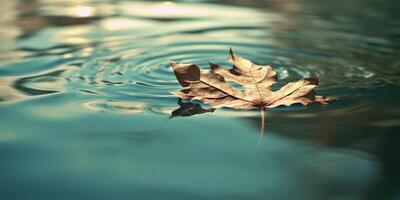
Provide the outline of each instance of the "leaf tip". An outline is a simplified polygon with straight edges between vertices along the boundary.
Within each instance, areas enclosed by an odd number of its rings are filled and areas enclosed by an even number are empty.
[[[229,55],[230,59],[234,61],[235,60],[233,51],[231,47],[229,49]]]
[[[315,85],[319,85],[319,79],[314,77],[309,77],[311,78],[305,78],[304,80],[308,81],[310,84]]]
[[[219,68],[219,65],[211,62],[209,61],[207,61],[209,64],[212,71],[213,71]]]

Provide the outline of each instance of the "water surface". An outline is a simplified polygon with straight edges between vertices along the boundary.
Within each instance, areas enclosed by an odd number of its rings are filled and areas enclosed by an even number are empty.
[[[0,193],[3,199],[302,199],[400,199],[399,146],[400,109],[398,105],[400,77],[400,27],[397,1],[289,1],[130,1],[4,0],[0,9],[4,15],[0,20]],[[308,107],[296,106],[268,110],[265,135],[262,147],[256,150],[261,117],[258,111],[240,111],[223,109],[210,113],[188,117],[169,118],[171,111],[178,107],[177,99],[169,93],[180,88],[167,60],[194,63],[207,68],[207,60],[228,66],[227,55],[230,46],[239,54],[263,65],[270,64],[276,69],[280,83],[276,84],[275,89],[288,82],[307,77],[320,77],[319,94],[337,96],[340,100],[325,106],[313,105]]]

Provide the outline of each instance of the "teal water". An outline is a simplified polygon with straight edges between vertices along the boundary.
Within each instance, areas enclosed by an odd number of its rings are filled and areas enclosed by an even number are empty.
[[[308,0],[292,1],[128,1],[94,0],[84,1],[50,0],[2,0],[0,28],[0,199],[10,200],[81,199],[269,199],[325,199],[400,199],[400,142],[399,129],[400,41],[399,7],[396,1],[312,1]],[[263,145],[257,149],[260,120],[260,112],[223,109],[199,115],[169,118],[179,101],[169,93],[180,88],[167,60],[195,63],[204,67],[211,61],[228,66],[227,55],[230,46],[239,54],[259,64],[270,64],[276,69],[280,82],[276,86],[305,77],[315,76],[321,79],[317,94],[337,96],[340,100],[324,106],[319,105],[282,107],[268,110]]]

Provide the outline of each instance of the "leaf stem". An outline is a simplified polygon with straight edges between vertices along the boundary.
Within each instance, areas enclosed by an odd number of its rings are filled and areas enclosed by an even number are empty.
[[[266,111],[265,107],[263,107],[260,109],[261,113],[261,125],[259,137],[258,142],[258,148],[259,150],[262,145],[263,141],[263,139],[264,131],[266,118],[265,115],[266,114],[265,111],[266,113],[265,109]]]

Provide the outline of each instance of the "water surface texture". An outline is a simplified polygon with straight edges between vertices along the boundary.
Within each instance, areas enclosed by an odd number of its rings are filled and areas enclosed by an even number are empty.
[[[399,87],[400,83],[400,22],[398,1],[313,1],[309,0],[291,1],[132,1],[100,0],[96,1],[52,0],[2,0],[0,26],[0,198],[7,200],[102,199],[163,199],[167,200],[210,199],[245,199],[298,200],[321,199],[400,199],[400,131]],[[230,47],[237,53],[259,64],[270,64],[276,69],[280,83],[275,85],[274,90],[288,82],[307,77],[319,77],[321,81],[317,92],[322,95],[335,96],[341,99],[328,105],[279,107],[267,111],[266,129],[262,146],[257,150],[258,133],[260,129],[260,113],[256,111],[241,111],[225,109],[194,116],[169,118],[172,110],[177,109],[178,99],[169,93],[180,88],[167,60],[194,63],[206,68],[208,60],[228,67],[227,54]]]

